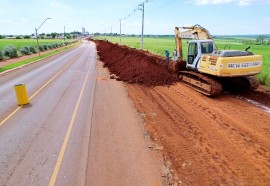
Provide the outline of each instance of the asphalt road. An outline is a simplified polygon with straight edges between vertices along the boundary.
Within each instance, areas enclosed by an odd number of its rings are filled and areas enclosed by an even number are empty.
[[[29,72],[16,75],[12,78],[8,79],[4,77],[6,81],[1,84],[0,94],[1,96],[0,113],[1,122],[0,135],[0,175],[1,185],[47,185],[50,181],[53,185],[59,172],[63,168],[63,174],[72,175],[72,179],[79,185],[85,181],[80,177],[85,177],[86,167],[85,160],[88,153],[88,138],[90,130],[86,130],[89,126],[87,120],[91,119],[96,73],[95,74],[96,55],[94,45],[84,44],[82,46],[60,56],[29,71]],[[12,85],[25,83],[31,103],[22,107],[18,107]],[[80,158],[72,159],[72,155],[67,159],[58,155],[64,154],[68,154],[70,150],[65,144],[67,141],[75,146],[75,152],[80,154]],[[70,160],[74,166],[70,167],[66,167]]]
[[[163,170],[161,158],[152,156],[147,147],[150,142],[144,140],[144,132],[141,128],[142,121],[123,90],[123,84],[112,85],[109,81],[108,85],[100,84],[109,79],[109,74],[101,80],[98,73],[103,74],[104,69],[100,68],[100,73],[96,67],[97,55],[95,45],[87,42],[76,48],[37,63],[33,64],[0,77],[0,185],[109,185],[164,185],[161,176]],[[17,105],[13,86],[23,82],[27,88],[30,104],[21,107]],[[112,100],[111,96],[115,94],[115,98],[123,101]],[[109,131],[107,126],[114,129]]]

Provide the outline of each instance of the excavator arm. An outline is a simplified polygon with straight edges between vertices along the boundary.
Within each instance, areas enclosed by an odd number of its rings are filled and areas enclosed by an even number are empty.
[[[182,38],[193,38],[197,40],[205,40],[212,39],[212,37],[207,29],[204,28],[197,24],[197,25],[189,27],[179,27],[177,28],[187,29],[186,31],[182,32]],[[191,34],[194,37],[190,37]]]

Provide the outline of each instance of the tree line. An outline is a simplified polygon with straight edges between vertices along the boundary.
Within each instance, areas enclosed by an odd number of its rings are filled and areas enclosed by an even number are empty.
[[[75,39],[83,35],[81,34],[83,33],[76,31],[72,31],[74,32],[66,33],[58,33],[54,32],[45,34],[45,33],[38,34],[38,36],[40,39],[51,38],[56,39],[54,38],[64,37],[65,35],[65,38],[70,39]],[[0,39],[8,38],[25,39],[29,39],[36,36],[35,34],[30,34],[32,35],[0,35]]]

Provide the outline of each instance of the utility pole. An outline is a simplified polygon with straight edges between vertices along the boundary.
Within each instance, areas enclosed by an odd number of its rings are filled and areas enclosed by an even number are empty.
[[[64,27],[64,43],[65,41],[65,25]]]
[[[118,19],[120,20],[120,45],[121,43],[121,35],[122,37],[121,30],[121,23],[122,19]]]
[[[49,19],[52,19],[50,18],[46,18],[41,25],[37,28],[35,28],[36,35],[37,43],[39,54],[40,57],[40,52],[38,38],[38,33],[37,32],[45,22]]]
[[[142,26],[141,41],[141,49],[145,48],[144,47],[144,43],[143,39],[144,33],[144,2],[141,4],[139,5],[143,8],[139,9],[142,10]]]
[[[40,57],[40,52],[39,43],[38,39],[37,28],[35,28],[36,33],[36,37],[38,49],[39,55]]]
[[[111,43],[112,41],[112,25],[111,27]]]

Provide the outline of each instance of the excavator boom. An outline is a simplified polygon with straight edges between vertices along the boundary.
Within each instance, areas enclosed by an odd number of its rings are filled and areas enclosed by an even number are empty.
[[[209,31],[201,26],[197,24],[196,25],[187,27],[175,27],[175,35],[176,49],[179,55],[178,54],[180,62],[181,61],[183,60],[182,47],[182,38],[187,39],[205,40],[212,40],[212,36],[211,36]],[[179,29],[185,29],[185,31],[181,32],[180,31]],[[214,43],[214,47],[216,50],[216,47]]]
[[[198,25],[187,27],[178,27],[178,28],[187,30],[183,32],[181,34],[182,39],[183,38],[187,38],[188,40],[188,38],[192,39],[193,38],[197,40],[205,40],[212,39],[212,37],[209,32],[208,30],[197,24]]]

